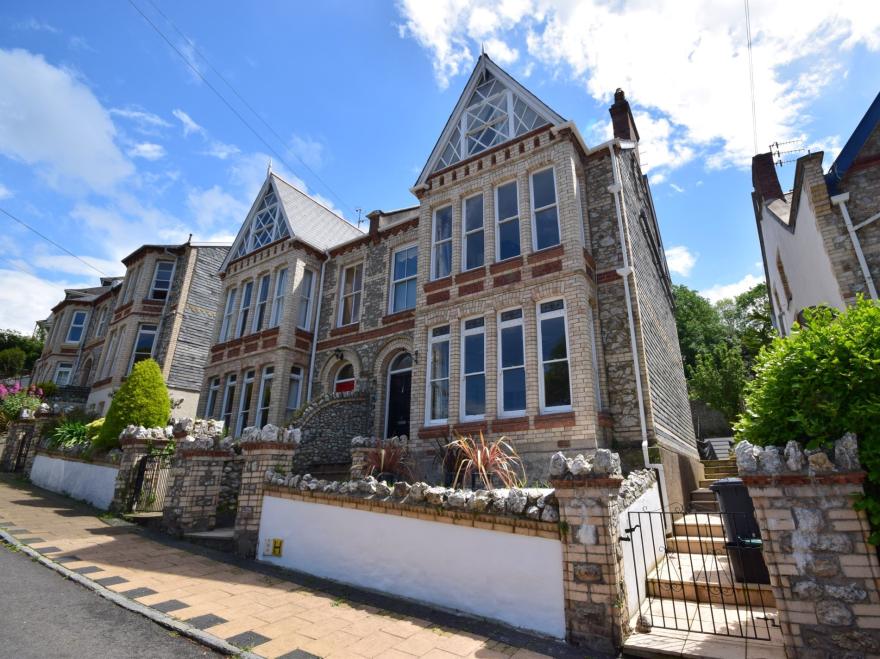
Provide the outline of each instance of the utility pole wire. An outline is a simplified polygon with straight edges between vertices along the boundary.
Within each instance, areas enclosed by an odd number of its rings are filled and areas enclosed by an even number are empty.
[[[752,38],[750,22],[750,13],[749,0],[744,0],[748,54],[751,105],[752,121],[753,143],[754,154],[758,153],[757,127],[756,110],[754,72],[752,50]]]
[[[135,4],[134,0],[129,0],[130,4],[144,19],[183,60],[187,65],[259,140],[268,149],[290,170],[295,171],[284,159],[245,119],[206,78],[181,50],[176,47],[153,21]],[[201,59],[206,63],[208,67],[232,92],[241,103],[256,117],[281,144],[285,146],[285,141],[259,113],[254,109],[236,89],[212,64],[191,39],[183,33],[169,17],[161,11],[152,0],[147,1],[162,18],[168,22],[174,30]],[[328,191],[333,195],[340,204],[350,210],[352,207],[298,155],[294,151],[290,151],[302,166],[306,170]]]

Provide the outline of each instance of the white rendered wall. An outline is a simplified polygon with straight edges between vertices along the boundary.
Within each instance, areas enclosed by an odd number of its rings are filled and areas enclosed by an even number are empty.
[[[31,481],[39,487],[69,496],[78,500],[85,501],[102,510],[108,510],[112,501],[118,468],[50,457],[42,454],[36,456],[30,474]]]
[[[644,598],[646,591],[646,575],[652,571],[664,554],[662,550],[665,546],[665,538],[660,514],[646,515],[635,515],[639,512],[660,512],[662,508],[658,485],[655,483],[619,515],[618,521],[621,536],[626,535],[626,529],[639,525],[630,535],[631,542],[622,542],[624,569],[624,580],[626,585],[628,610],[631,618],[639,609],[639,591]],[[630,517],[630,510],[635,514]]]
[[[565,632],[562,549],[560,541],[433,522],[405,517],[265,496],[259,534],[258,556],[263,561],[326,578],[500,621],[510,625],[557,638],[564,638]],[[283,538],[283,556],[277,557],[263,555],[266,539]]]

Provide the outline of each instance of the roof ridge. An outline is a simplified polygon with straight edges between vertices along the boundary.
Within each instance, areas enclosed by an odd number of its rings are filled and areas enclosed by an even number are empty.
[[[325,209],[335,217],[352,228],[362,233],[365,233],[334,210],[324,203],[285,179],[274,171],[271,171],[269,175],[275,178],[300,194],[309,200]]]

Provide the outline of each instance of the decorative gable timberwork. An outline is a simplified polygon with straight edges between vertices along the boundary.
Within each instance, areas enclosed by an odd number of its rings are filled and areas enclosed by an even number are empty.
[[[241,229],[232,250],[234,260],[261,248],[270,243],[290,236],[290,230],[277,194],[269,177],[263,196],[248,222]]]

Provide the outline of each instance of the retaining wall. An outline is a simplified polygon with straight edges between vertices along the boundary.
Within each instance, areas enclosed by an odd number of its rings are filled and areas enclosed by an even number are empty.
[[[38,453],[31,468],[30,477],[32,483],[45,489],[87,502],[100,509],[108,510],[113,500],[118,470],[118,466],[114,465],[95,463],[43,453]]]

